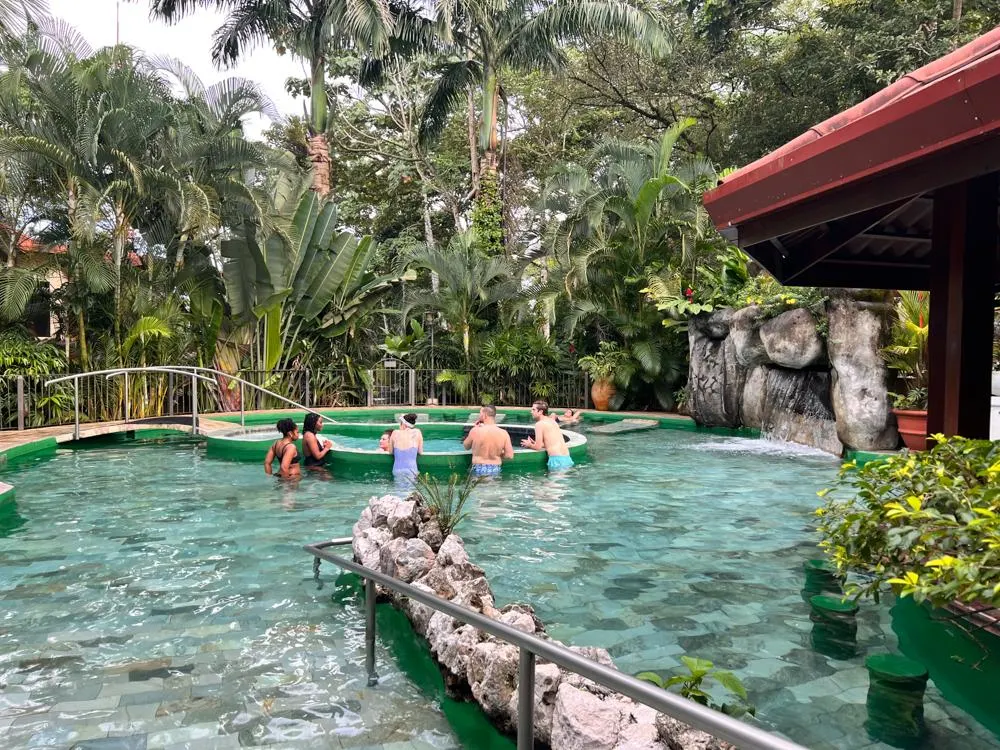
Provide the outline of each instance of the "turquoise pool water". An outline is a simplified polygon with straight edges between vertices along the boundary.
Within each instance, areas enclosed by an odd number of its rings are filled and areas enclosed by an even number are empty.
[[[3,473],[18,489],[16,514],[0,512],[0,744],[11,746],[62,745],[111,733],[145,735],[148,748],[193,742],[261,744],[279,743],[451,747],[457,741],[437,708],[380,652],[379,669],[385,679],[375,692],[363,687],[362,613],[331,598],[332,569],[325,569],[326,587],[318,591],[300,544],[347,533],[370,494],[392,490],[392,482],[377,474],[325,481],[311,475],[294,485],[266,478],[259,466],[210,460],[191,442],[165,445],[60,451],[55,457]],[[659,430],[620,436],[590,435],[591,461],[560,477],[512,475],[477,488],[470,518],[460,530],[476,562],[487,569],[499,602],[531,600],[553,636],[572,644],[606,646],[624,671],[674,670],[682,653],[706,658],[741,675],[763,723],[812,748],[875,748],[865,733],[865,655],[897,647],[888,605],[865,604],[860,615],[860,656],[839,662],[811,650],[808,608],[801,598],[803,560],[815,556],[812,513],[818,491],[836,476],[837,461],[824,455],[787,452],[770,443]],[[933,749],[1000,748],[1000,742],[929,686],[926,706]]]

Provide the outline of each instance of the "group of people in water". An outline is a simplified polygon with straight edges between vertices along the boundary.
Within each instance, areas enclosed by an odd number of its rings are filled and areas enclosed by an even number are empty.
[[[277,428],[282,437],[271,445],[265,457],[265,473],[274,474],[274,462],[279,461],[278,476],[286,478],[301,476],[301,464],[308,468],[323,468],[333,442],[319,436],[323,426],[323,417],[311,412],[304,418],[301,458],[296,443],[299,438],[298,428],[293,419],[285,418],[278,421]],[[483,477],[500,475],[503,461],[513,459],[514,451],[510,434],[496,424],[496,407],[489,405],[481,408],[477,419],[463,442],[464,448],[472,452],[472,475]],[[550,416],[548,404],[539,399],[531,406],[531,414],[535,423],[534,436],[523,438],[521,447],[547,452],[549,471],[561,471],[573,467],[573,462],[558,424],[578,424],[580,415],[569,409],[560,416]],[[423,435],[417,427],[417,415],[413,413],[399,415],[399,428],[387,430],[380,438],[379,449],[393,455],[393,476],[400,481],[413,481],[418,473],[418,457],[423,454]]]

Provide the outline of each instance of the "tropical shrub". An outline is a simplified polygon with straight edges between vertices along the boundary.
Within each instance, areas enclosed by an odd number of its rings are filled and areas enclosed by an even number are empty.
[[[581,357],[577,363],[580,369],[587,373],[595,381],[612,381],[619,385],[625,385],[629,380],[633,366],[628,352],[622,349],[618,343],[611,341],[600,341],[598,353]]]
[[[658,673],[648,671],[637,674],[636,678],[652,683],[665,690],[678,685],[680,695],[698,703],[737,717],[747,714],[755,715],[755,707],[747,702],[748,695],[745,687],[735,674],[727,670],[716,669],[711,661],[682,655],[681,659],[688,672],[669,677],[665,681]],[[717,703],[705,688],[705,682],[714,680],[738,700],[731,703]]]
[[[896,371],[899,383],[902,387],[902,393],[892,393],[895,408],[927,409],[928,365],[927,350],[929,331],[930,298],[928,292],[916,291],[900,291],[894,310],[895,314],[892,329],[892,343],[882,351],[888,367]]]
[[[901,596],[913,596],[914,600],[942,607],[954,601],[1000,606],[1000,442],[933,435],[934,446],[928,451],[899,453],[857,468],[854,463],[844,464],[837,486],[819,493],[828,498],[824,507],[817,510],[823,546],[842,575],[853,571],[863,575],[849,583],[848,594],[858,597],[870,595],[877,599],[881,588],[888,584]]]
[[[466,475],[463,482],[459,474],[452,473],[446,486],[442,486],[438,479],[428,474],[422,474],[417,478],[416,491],[422,502],[436,518],[443,537],[447,537],[467,515],[463,509],[472,492],[481,480],[470,473]]]
[[[20,376],[44,376],[65,371],[66,363],[64,355],[57,347],[35,341],[16,331],[0,332],[0,376],[7,378]]]

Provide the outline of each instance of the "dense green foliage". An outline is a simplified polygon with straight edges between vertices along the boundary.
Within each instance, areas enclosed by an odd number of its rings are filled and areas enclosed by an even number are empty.
[[[859,572],[864,576],[851,579],[849,594],[877,596],[884,585],[891,585],[898,594],[943,607],[954,601],[1000,605],[1000,443],[936,435],[932,450],[896,454],[858,468],[851,463],[844,466],[838,487],[824,493],[828,502],[819,511],[822,544],[842,573]]]
[[[154,18],[175,19],[213,6],[225,14],[212,53],[224,65],[265,44],[305,61],[305,77],[286,85],[306,100],[303,116],[281,119],[254,83],[233,78],[207,87],[179,61],[152,59],[126,46],[92,51],[72,29],[39,15],[38,2],[0,7],[0,322],[23,329],[53,311],[58,329],[51,332],[74,368],[178,362],[242,371],[319,371],[313,392],[360,394],[370,369],[391,355],[414,367],[433,369],[464,398],[506,400],[556,393],[561,374],[614,350],[615,407],[674,408],[687,374],[686,319],[719,306],[758,305],[765,318],[796,306],[820,312],[826,299],[820,291],[781,288],[717,234],[702,206],[701,195],[731,168],[748,162],[1000,22],[999,0],[775,0],[664,0],[639,6],[622,0],[362,5],[342,0],[150,0]],[[255,112],[273,119],[264,144],[244,138],[241,118]]]

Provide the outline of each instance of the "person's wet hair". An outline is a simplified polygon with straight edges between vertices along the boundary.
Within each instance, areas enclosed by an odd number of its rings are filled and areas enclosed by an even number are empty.
[[[320,414],[310,413],[305,416],[303,424],[303,432],[316,432],[316,428],[318,421],[322,418]]]
[[[295,421],[289,418],[283,418],[278,421],[276,427],[278,431],[282,436],[286,437],[296,430],[296,425]]]
[[[386,438],[390,438],[392,434],[395,430],[391,428],[383,432],[381,436],[382,437]]]
[[[496,406],[489,404],[491,405],[485,405],[481,407],[483,413],[490,418],[496,418]]]
[[[547,402],[543,400],[536,400],[532,405],[545,416],[548,416],[549,407]]]
[[[417,414],[413,413],[405,413],[401,418],[406,424],[412,427],[416,425],[418,419]]]

